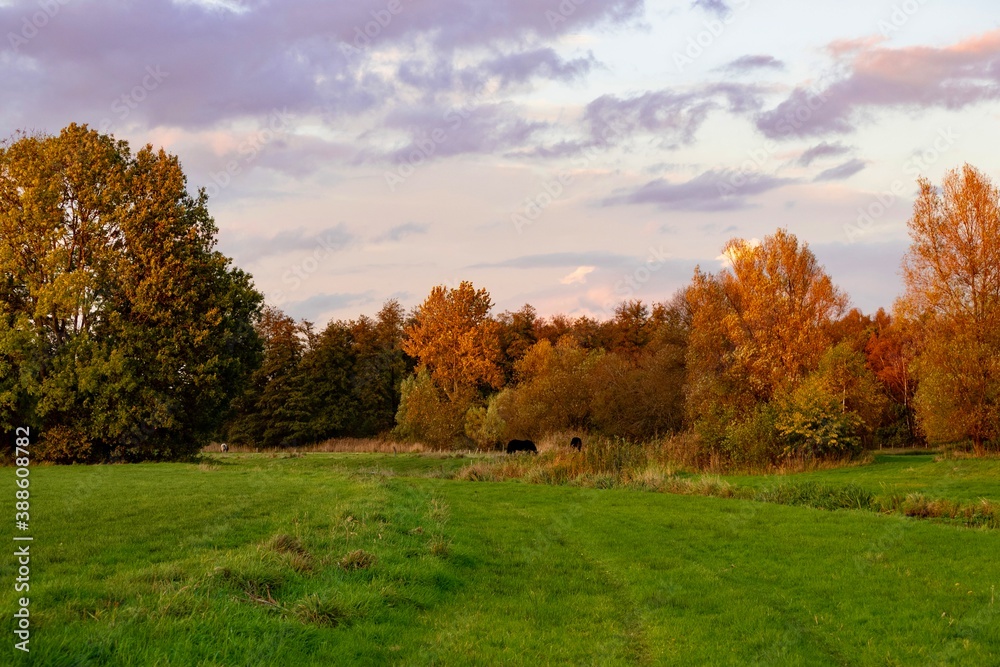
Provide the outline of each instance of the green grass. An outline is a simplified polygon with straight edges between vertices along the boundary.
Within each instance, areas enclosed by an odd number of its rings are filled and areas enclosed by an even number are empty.
[[[533,484],[466,482],[439,478],[468,460],[409,455],[311,454],[299,458],[229,455],[215,463],[33,468],[32,473],[32,649],[30,662],[7,645],[0,663],[43,665],[459,665],[508,664],[681,665],[1000,665],[1000,609],[995,600],[1000,577],[1000,531],[977,530],[861,511],[833,511],[730,499]],[[800,476],[825,484],[921,484],[948,466],[962,464],[963,476],[945,489],[959,498],[978,498],[992,468],[975,461],[933,463],[906,456],[915,473],[893,459],[862,467]],[[9,620],[16,595],[5,585],[1,598]],[[3,581],[13,581],[13,558],[0,559]],[[3,469],[0,484],[13,491],[13,471]]]
[[[921,493],[928,497],[964,501],[975,501],[982,498],[1000,502],[1000,459],[964,459],[935,461],[935,456],[931,454],[876,455],[874,464],[790,475],[752,476],[729,476],[724,479],[741,486],[762,487],[786,480],[807,481],[834,486],[853,484],[866,488],[874,493],[883,495]]]

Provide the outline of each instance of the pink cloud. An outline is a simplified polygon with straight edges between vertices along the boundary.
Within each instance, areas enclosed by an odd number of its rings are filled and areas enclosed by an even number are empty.
[[[1000,29],[974,37],[943,48],[923,47],[888,48],[880,38],[835,42],[828,47],[829,51],[849,73],[823,88],[811,91],[803,87],[796,88],[778,107],[757,116],[757,127],[768,137],[783,138],[851,132],[859,121],[858,115],[865,110],[881,108],[936,108],[958,109],[981,102],[1000,98]]]

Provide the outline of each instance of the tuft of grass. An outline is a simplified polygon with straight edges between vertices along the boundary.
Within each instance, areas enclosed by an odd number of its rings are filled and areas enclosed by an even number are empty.
[[[277,534],[267,542],[266,547],[273,551],[281,553],[293,553],[307,556],[308,552],[300,540],[296,537],[286,534]]]
[[[447,558],[451,551],[451,542],[442,535],[434,535],[428,543],[428,549],[431,555],[440,558]]]
[[[305,624],[331,628],[349,624],[357,614],[357,610],[351,609],[346,605],[332,598],[326,597],[313,593],[306,596],[293,605],[289,611],[290,615]]]
[[[301,573],[308,572],[313,569],[314,561],[312,554],[308,551],[299,538],[286,534],[276,534],[265,545],[266,549],[276,554],[295,571]]]
[[[377,560],[376,555],[360,549],[356,549],[346,554],[339,562],[340,567],[348,571],[368,569],[376,564]]]

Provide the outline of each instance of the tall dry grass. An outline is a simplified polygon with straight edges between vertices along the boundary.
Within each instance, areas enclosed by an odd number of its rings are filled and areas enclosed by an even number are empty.
[[[375,438],[337,438],[305,446],[278,448],[260,448],[249,446],[229,445],[229,453],[263,453],[268,454],[298,452],[306,453],[311,452],[325,452],[344,453],[348,452],[363,453],[427,453],[435,450],[422,443],[400,442]],[[202,453],[221,453],[221,443],[213,443],[202,449]]]

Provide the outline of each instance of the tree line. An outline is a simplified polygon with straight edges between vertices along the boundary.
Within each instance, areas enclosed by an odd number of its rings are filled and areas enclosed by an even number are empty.
[[[909,224],[912,243],[902,265],[906,291],[891,310],[866,315],[851,306],[804,242],[782,228],[758,243],[735,238],[723,248],[726,267],[712,273],[697,267],[689,284],[663,302],[624,301],[608,320],[560,315],[541,317],[532,306],[495,314],[489,292],[466,281],[454,288],[437,287],[411,312],[389,300],[376,316],[328,323],[321,331],[266,304],[248,276],[214,248],[217,231],[203,190],[191,196],[177,158],[148,146],[133,154],[126,143],[73,124],[56,136],[17,135],[0,147],[0,427],[30,426],[41,432],[41,458],[60,462],[170,459],[191,455],[214,438],[257,447],[293,447],[345,436],[384,436],[442,447],[492,448],[508,439],[587,432],[649,442],[688,433],[704,455],[751,466],[792,457],[845,456],[865,448],[922,443],[967,443],[979,454],[997,446],[1000,431],[1000,195],[990,179],[969,165],[948,173],[940,188],[923,179]]]
[[[850,305],[806,244],[782,228],[758,243],[734,238],[723,249],[727,267],[712,274],[697,267],[690,284],[662,303],[622,302],[608,321],[558,315],[543,319],[531,305],[493,316],[490,294],[465,281],[456,288],[435,287],[423,303],[404,317],[398,303],[388,302],[377,320],[385,330],[376,349],[398,373],[352,375],[381,383],[380,420],[350,420],[312,438],[384,433],[393,422],[392,437],[449,447],[493,448],[511,438],[536,438],[555,433],[593,433],[651,442],[679,433],[694,433],[701,453],[740,465],[762,465],[788,458],[846,457],[867,448],[935,443],[969,443],[978,454],[999,444],[1000,415],[1000,195],[987,177],[968,165],[947,175],[940,189],[923,180],[909,225],[913,242],[903,264],[906,292],[892,308],[867,315]],[[282,359],[300,360],[293,387],[308,394],[330,371],[303,361],[324,352],[310,338],[306,324]],[[374,331],[374,324],[334,322],[323,335],[337,339],[350,359],[351,337],[329,332]],[[244,415],[270,423],[267,406],[299,405],[299,401],[257,401]],[[344,384],[339,406],[370,406]],[[300,442],[290,429],[278,445]]]

